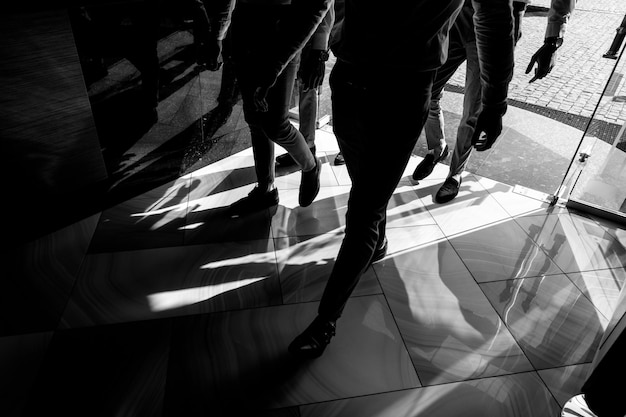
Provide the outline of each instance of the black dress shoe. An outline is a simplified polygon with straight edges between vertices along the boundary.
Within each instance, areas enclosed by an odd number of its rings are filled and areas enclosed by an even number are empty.
[[[287,167],[291,166],[296,165],[296,161],[293,158],[289,153],[285,153],[276,157],[276,164],[280,166],[281,167]],[[314,157],[316,153],[316,147],[314,146],[310,148],[313,155]]]
[[[311,359],[321,356],[332,338],[335,334],[336,326],[335,322],[324,320],[317,316],[304,332],[295,338],[288,347],[288,351],[293,355],[303,359]]]
[[[276,188],[268,192],[261,191],[257,185],[246,197],[245,197],[231,204],[228,209],[228,214],[232,217],[237,217],[259,211],[277,205],[279,201],[278,192]]]
[[[377,247],[373,255],[372,259],[371,264],[375,263],[381,260],[386,256],[388,247],[388,241],[386,237],[386,235],[383,242],[383,243]]]
[[[315,168],[307,172],[302,171],[301,182],[299,192],[299,205],[302,207],[307,207],[312,203],[318,194],[320,189],[320,175],[322,162],[319,158],[315,158],[316,164]]]
[[[341,152],[339,152],[336,156],[334,160],[334,165],[343,165],[345,164],[345,160]]]
[[[459,190],[462,180],[460,177],[458,182],[454,178],[450,177],[445,180],[445,182],[438,191],[435,196],[435,201],[440,204],[448,202],[455,198],[458,194]]]
[[[424,158],[418,165],[411,176],[415,180],[421,180],[425,178],[431,174],[436,164],[444,160],[448,156],[449,148],[447,144],[439,157],[435,158],[433,154],[427,154]]]

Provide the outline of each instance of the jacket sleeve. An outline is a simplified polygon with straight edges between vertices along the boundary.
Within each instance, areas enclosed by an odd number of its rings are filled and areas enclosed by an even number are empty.
[[[277,44],[273,46],[269,63],[268,68],[265,68],[264,74],[260,74],[263,81],[267,83],[273,83],[278,76],[291,60],[304,46],[309,40],[322,21],[332,5],[332,0],[293,0],[290,9],[289,15],[281,26],[279,36],[277,36]]]
[[[231,21],[232,12],[235,6],[235,0],[213,0],[215,2],[215,12],[211,14],[210,18],[212,25],[211,31],[214,37],[218,40],[223,40],[225,36]]]
[[[471,0],[474,8],[474,21],[481,76],[482,94],[482,106],[503,115],[506,111],[507,105],[508,87],[512,78],[514,63],[514,57],[513,53],[514,47],[512,5],[512,0]]]
[[[545,37],[556,37],[563,38],[565,33],[567,24],[575,8],[576,0],[551,0],[551,7],[548,14],[548,21],[546,29]]]
[[[330,33],[335,21],[335,11],[333,5],[332,7],[333,0],[331,0],[331,6],[321,22],[311,37],[308,43],[311,49],[322,50],[328,50]]]

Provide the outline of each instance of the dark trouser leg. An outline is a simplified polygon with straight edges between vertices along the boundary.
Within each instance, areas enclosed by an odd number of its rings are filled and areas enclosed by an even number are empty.
[[[295,57],[281,73],[274,84],[269,90],[266,98],[268,111],[264,112],[255,111],[253,98],[256,88],[260,85],[258,79],[258,68],[268,64],[263,61],[268,58],[260,54],[269,42],[273,41],[273,36],[286,9],[282,7],[255,7],[245,4],[235,8],[231,28],[233,56],[243,102],[245,119],[250,128],[257,178],[260,188],[272,186],[275,177],[274,156],[274,142],[286,149],[303,171],[308,171],[316,167],[316,162],[302,135],[289,121],[289,107],[299,60]]]
[[[360,74],[350,65],[338,61],[331,75],[331,82],[333,106],[333,125],[352,183],[346,218],[346,232],[334,267],[324,292],[319,308],[319,314],[323,319],[332,321],[339,318],[347,301],[363,273],[370,264],[376,246],[383,239],[387,205],[401,177],[424,124],[428,109],[433,72],[404,74],[385,77]],[[393,79],[405,81],[394,85]]]
[[[303,135],[310,149],[315,145],[315,135],[317,120],[317,114],[318,98],[316,89],[310,89],[304,90],[300,82],[299,93],[299,130]]]
[[[463,172],[469,160],[473,148],[471,141],[476,123],[477,118],[481,108],[481,96],[482,90],[480,78],[480,72],[478,54],[475,41],[466,43],[466,53],[467,57],[465,89],[463,108],[463,113],[458,127],[456,143],[450,166],[449,177],[459,175]]]
[[[439,146],[441,139],[445,139],[444,124],[444,118],[442,110],[440,107],[440,101],[443,95],[444,87],[457,70],[460,65],[466,60],[466,51],[459,33],[456,31],[452,31],[450,37],[447,61],[437,71],[433,85],[428,117],[424,129],[429,151]]]

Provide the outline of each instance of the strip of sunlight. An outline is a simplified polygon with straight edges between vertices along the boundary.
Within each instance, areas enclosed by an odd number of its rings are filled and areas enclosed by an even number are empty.
[[[173,212],[184,212],[187,207],[187,202],[163,208],[131,214],[130,217],[138,217],[145,218],[149,216],[156,215]]]
[[[447,236],[448,239],[452,239],[458,237],[473,233],[474,232],[485,229],[502,224],[506,222],[512,221],[512,217],[506,217],[506,218],[489,223],[466,230],[458,233]]]
[[[434,245],[438,245],[439,243],[448,241],[447,237],[444,237],[428,241],[423,243],[419,243],[415,245],[396,251],[390,252],[386,255],[385,260],[390,260],[395,257],[400,256],[405,254],[409,254],[414,251],[419,249],[423,249]]]
[[[194,230],[204,225],[206,223],[202,222],[197,222],[197,223],[185,225],[185,226],[178,228],[178,230]]]
[[[224,267],[228,266],[241,265],[253,264],[260,263],[270,263],[274,264],[276,262],[276,258],[274,252],[270,252],[251,254],[243,256],[211,262],[201,266],[200,269],[215,269]]]
[[[243,279],[238,281],[212,285],[162,292],[148,295],[148,301],[152,312],[159,312],[184,307],[208,300],[224,293],[238,289],[255,283],[268,278],[268,276],[263,277]]]
[[[314,263],[321,266],[336,257],[336,250],[328,243],[336,235],[328,232],[310,239],[300,242],[296,245],[288,246],[284,248],[277,248],[269,252],[249,254],[244,256],[225,259],[208,263],[199,267],[202,269],[216,269],[230,266],[254,264],[277,264],[302,265]]]

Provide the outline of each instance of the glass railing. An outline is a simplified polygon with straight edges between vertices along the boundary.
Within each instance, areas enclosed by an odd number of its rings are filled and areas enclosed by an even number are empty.
[[[603,55],[605,59],[615,59],[615,64],[612,73],[604,88],[602,95],[586,128],[577,152],[557,195],[561,199],[566,199],[569,206],[585,209],[614,218],[626,219],[626,119],[623,115],[626,102],[626,90],[623,86],[626,72],[626,61],[623,57],[624,49],[622,45],[626,28],[623,22],[609,51]]]

